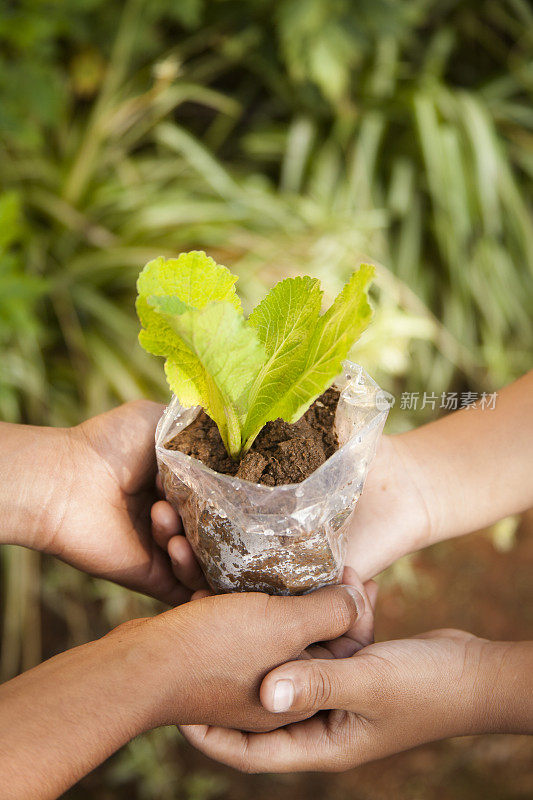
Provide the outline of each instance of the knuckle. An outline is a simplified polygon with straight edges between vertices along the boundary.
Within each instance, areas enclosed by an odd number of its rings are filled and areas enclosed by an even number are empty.
[[[308,661],[310,662],[301,662],[306,664],[303,671],[307,672],[305,683],[304,700],[310,707],[327,706],[333,695],[333,688],[331,678],[321,665]]]
[[[451,628],[441,628],[430,632],[434,638],[448,638],[465,641],[476,638],[473,634],[464,631],[459,629]]]
[[[137,399],[135,400],[131,400],[125,403],[124,406],[126,409],[137,412],[141,412],[152,407],[152,402],[148,400],[144,399]]]
[[[354,601],[345,590],[337,590],[331,601],[331,615],[340,630],[347,630],[355,624],[357,617],[357,608]]]

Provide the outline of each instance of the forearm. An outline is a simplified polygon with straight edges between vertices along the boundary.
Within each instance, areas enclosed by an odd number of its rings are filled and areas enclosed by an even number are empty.
[[[60,524],[62,500],[68,492],[69,470],[67,463],[69,457],[66,442],[69,433],[64,429],[0,423],[0,543],[20,544],[39,549],[42,541],[51,537],[55,528]]]
[[[426,506],[428,518],[427,544],[464,534],[485,527],[506,516],[523,512],[533,505],[533,482],[531,475],[533,452],[533,371],[498,393],[495,410],[463,409],[435,422],[394,438],[398,441],[409,460]]]
[[[66,652],[25,673],[0,687],[0,773],[2,777],[2,797],[6,800],[42,800],[56,797],[137,734],[153,726],[154,686],[153,666],[138,642],[136,627],[145,623],[141,619],[121,627],[102,639]]]

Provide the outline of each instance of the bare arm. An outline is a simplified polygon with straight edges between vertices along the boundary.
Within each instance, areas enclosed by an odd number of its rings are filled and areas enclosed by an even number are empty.
[[[494,410],[478,408],[462,409],[434,422],[400,435],[383,437],[371,467],[365,487],[349,526],[347,564],[354,568],[364,580],[374,576],[401,556],[437,542],[483,528],[508,515],[522,512],[533,505],[533,371],[499,392]]]
[[[133,646],[134,631],[119,628],[114,634],[63,653],[0,686],[0,772],[2,776],[2,793],[6,800],[42,800],[56,797],[136,735],[150,727],[151,717],[155,708],[154,685],[150,680],[142,656]]]
[[[101,639],[63,653],[0,687],[0,766],[2,800],[52,800],[133,737],[155,726],[182,723],[209,723],[263,731],[305,717],[300,714],[273,715],[261,706],[257,689],[267,670],[299,655],[311,642],[338,637],[367,644],[372,639],[371,608],[363,589],[331,587],[304,597],[269,597],[260,593],[225,595],[196,600],[152,618],[127,622]]]
[[[478,408],[463,409],[432,423],[398,437],[413,465],[428,511],[429,518],[428,543],[455,537],[487,526],[508,515],[522,512],[533,506],[533,370],[499,392],[494,410]]]

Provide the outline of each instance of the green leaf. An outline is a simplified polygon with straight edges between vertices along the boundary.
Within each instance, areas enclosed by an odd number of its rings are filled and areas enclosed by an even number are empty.
[[[250,390],[248,402],[249,408],[243,431],[244,450],[248,449],[265,423],[277,417],[276,405],[279,398],[289,391],[294,378],[304,368],[310,337],[319,318],[322,296],[319,280],[307,277],[287,278],[276,285],[250,315],[249,324],[256,328],[260,341],[264,344],[267,358]]]
[[[243,316],[229,301],[213,302],[201,309],[186,310],[181,313],[168,314],[164,311],[169,305],[168,298],[151,297],[149,301],[158,314],[162,314],[175,335],[184,343],[193,358],[185,362],[176,363],[173,358],[169,358],[166,372],[171,388],[180,399],[189,391],[191,382],[200,397],[200,403],[216,423],[228,452],[234,457],[239,455],[242,445],[241,430],[246,412],[249,389],[265,360],[265,352],[254,329],[248,325]]]
[[[291,423],[297,421],[309,407],[328,387],[341,370],[342,362],[357,339],[370,322],[372,311],[367,298],[367,288],[373,277],[375,270],[372,265],[363,264],[352,276],[327,312],[318,321],[309,343],[303,367],[273,408],[270,413]]]
[[[235,309],[242,314],[241,304],[235,290],[236,276],[232,275],[226,267],[219,265],[202,251],[191,251],[173,259],[156,258],[147,264],[140,274],[137,283],[138,295],[136,309],[143,328],[139,335],[139,342],[146,351],[172,360],[172,364],[166,364],[165,368],[168,379],[181,386],[180,402],[188,407],[201,404],[205,389],[195,365],[195,357],[183,341],[178,338],[167,320],[149,302],[149,298],[162,297],[173,303],[180,301],[188,306],[201,309],[211,302],[221,300],[230,302]]]
[[[6,192],[0,195],[0,255],[7,250],[9,246],[18,241],[22,233],[22,216],[20,196],[15,192]]]
[[[216,423],[228,453],[235,459],[247,451],[266,422],[280,417],[294,423],[330,384],[341,370],[342,361],[372,315],[365,292],[375,269],[365,264],[352,276],[329,310],[320,317],[322,296],[319,281],[306,276],[283,280],[274,287],[246,320],[235,290],[235,276],[201,252],[192,252],[173,259],[158,258],[146,265],[139,278],[137,308],[143,328],[139,336],[140,343],[147,351],[166,357],[165,370],[170,387],[184,406],[200,405]]]

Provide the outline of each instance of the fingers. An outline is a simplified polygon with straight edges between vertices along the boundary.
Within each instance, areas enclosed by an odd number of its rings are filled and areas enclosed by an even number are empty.
[[[193,590],[208,589],[205,578],[189,543],[184,536],[174,536],[168,543],[167,551],[170,557],[173,571],[177,579],[186,586]]]
[[[186,602],[190,599],[191,593],[189,589],[177,582],[166,555],[156,546],[152,545],[153,552],[150,561],[148,574],[138,575],[132,573],[120,582],[138,591],[142,591],[171,606],[176,606]]]
[[[182,533],[183,529],[180,517],[171,505],[163,499],[153,504],[151,509],[152,531],[153,537],[157,543],[163,550],[167,549],[170,539],[175,536]]]
[[[214,595],[214,593],[207,589],[203,589],[194,592],[191,597],[191,601],[200,600]]]
[[[192,590],[206,589],[207,584],[189,543],[183,535],[183,527],[180,517],[172,506],[164,500],[155,502],[151,509],[152,529],[152,534],[155,541],[163,550],[167,551],[170,558],[174,575],[182,584]]]
[[[348,709],[354,704],[355,692],[359,695],[361,688],[361,682],[366,683],[365,665],[356,658],[338,659],[324,659],[320,658],[289,662],[275,669],[264,678],[260,690],[260,698],[263,706],[270,712],[279,713],[290,711],[294,713],[305,713],[328,709]]]
[[[343,585],[352,588],[358,592],[361,602],[357,617],[353,626],[342,636],[327,643],[327,648],[335,658],[349,658],[356,652],[374,642],[374,620],[373,605],[368,595],[368,589],[372,594],[375,602],[377,595],[377,585],[371,580],[364,585],[352,568],[345,568],[343,575]]]
[[[267,733],[246,733],[229,729],[201,725],[181,726],[180,730],[189,742],[206,755],[243,772],[272,772],[281,773],[301,771],[339,771],[354,765],[356,759],[350,752],[350,745],[357,735],[352,719],[343,714],[343,719],[332,724],[331,715],[317,716],[305,721],[291,724]]]
[[[290,735],[285,727],[268,734],[251,734],[231,729],[201,725],[180,726],[180,730],[189,743],[208,756],[241,771],[248,772],[268,771],[283,772],[283,764],[291,762],[288,751],[290,746]],[[254,752],[249,752],[250,746]]]

